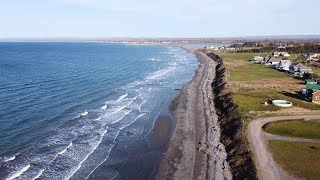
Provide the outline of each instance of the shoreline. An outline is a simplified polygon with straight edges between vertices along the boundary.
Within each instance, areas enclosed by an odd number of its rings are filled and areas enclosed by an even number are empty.
[[[156,179],[231,179],[232,177],[229,166],[226,160],[227,158],[227,154],[223,144],[220,141],[220,128],[217,115],[214,104],[214,97],[211,85],[215,78],[215,67],[217,63],[211,59],[205,54],[199,51],[195,51],[187,47],[179,47],[195,54],[198,60],[199,64],[194,76],[191,81],[186,84],[181,91],[178,97],[172,102],[174,122],[173,127],[173,131],[169,141],[167,150],[163,157],[159,167]]]

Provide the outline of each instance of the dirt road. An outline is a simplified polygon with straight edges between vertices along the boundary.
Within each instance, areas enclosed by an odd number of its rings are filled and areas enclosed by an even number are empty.
[[[255,162],[258,170],[259,176],[262,180],[290,180],[295,178],[290,175],[286,172],[274,161],[270,152],[268,152],[266,144],[266,140],[273,138],[277,139],[277,138],[285,140],[296,140],[301,138],[287,138],[281,137],[281,138],[270,135],[262,131],[262,126],[270,122],[285,120],[318,119],[320,119],[320,115],[302,115],[300,116],[282,116],[276,117],[260,118],[250,122],[248,129],[249,140],[252,146],[253,151],[255,158]]]

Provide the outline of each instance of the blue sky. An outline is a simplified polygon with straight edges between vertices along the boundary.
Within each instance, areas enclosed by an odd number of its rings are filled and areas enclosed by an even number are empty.
[[[0,0],[0,38],[56,37],[217,37],[271,35],[320,35],[319,12],[320,0],[274,0],[30,0],[26,1],[22,0]]]

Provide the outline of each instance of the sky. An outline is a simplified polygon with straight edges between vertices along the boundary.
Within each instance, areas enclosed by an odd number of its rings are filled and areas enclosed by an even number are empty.
[[[320,0],[0,0],[0,38],[25,38],[58,37],[80,37],[97,38],[120,37],[180,37],[193,38],[200,37],[225,37],[248,36],[296,35],[320,35],[320,16],[319,12]]]

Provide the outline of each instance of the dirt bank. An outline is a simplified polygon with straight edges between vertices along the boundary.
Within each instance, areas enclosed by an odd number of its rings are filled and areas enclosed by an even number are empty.
[[[249,150],[249,147],[243,132],[243,123],[239,112],[237,106],[232,99],[231,94],[225,87],[226,83],[225,74],[226,70],[223,64],[223,60],[218,56],[212,53],[206,54],[217,63],[216,70],[216,76],[215,81],[211,84],[214,90],[215,98],[215,106],[218,113],[221,130],[221,142],[223,143],[228,154],[227,160],[231,168],[232,175],[234,179],[257,179],[256,169],[253,161],[252,154]]]

